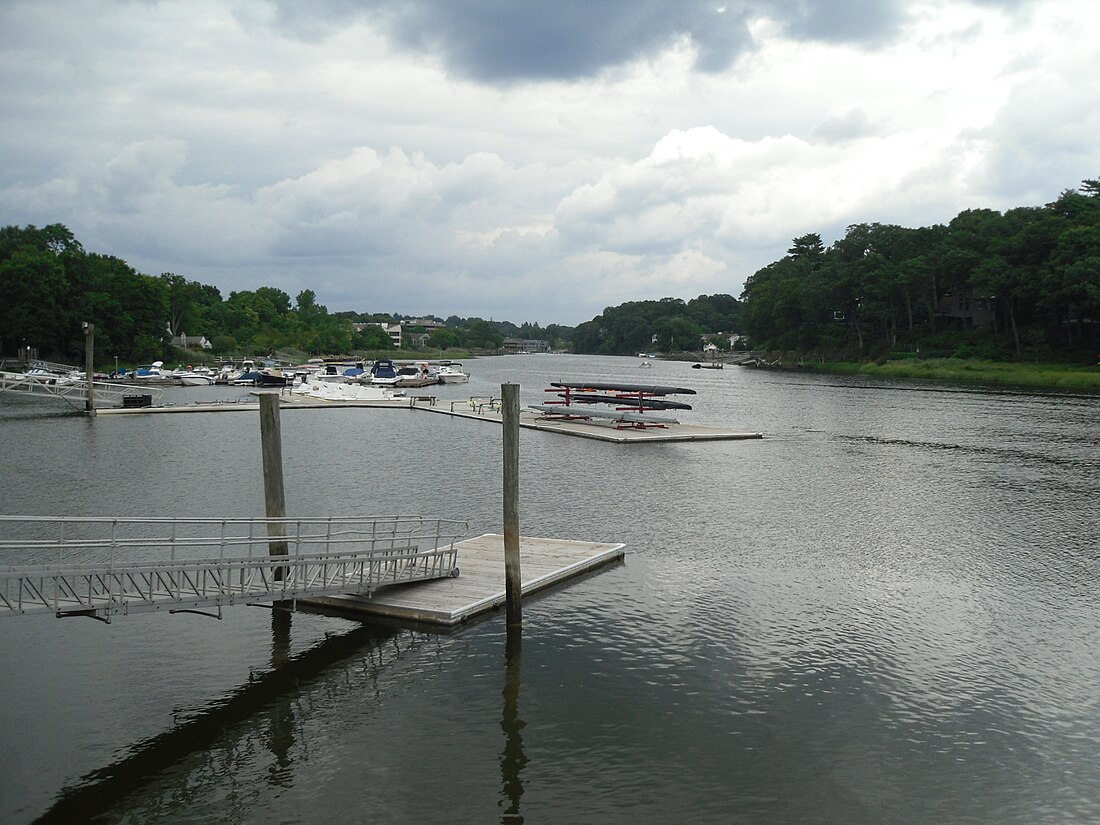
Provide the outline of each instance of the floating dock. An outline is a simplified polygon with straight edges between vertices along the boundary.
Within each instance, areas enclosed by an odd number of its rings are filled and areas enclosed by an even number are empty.
[[[371,596],[338,595],[299,599],[296,604],[299,609],[320,612],[330,612],[362,618],[369,617],[430,625],[442,628],[453,628],[505,605],[506,593],[503,535],[485,534],[455,544],[460,575],[456,578],[437,579],[410,585],[396,585],[380,588]],[[618,543],[602,543],[543,538],[519,537],[522,580],[522,593],[524,597],[623,559],[625,545]]]
[[[201,402],[185,404],[127,408],[96,408],[96,415],[136,415],[229,412],[258,412],[260,404],[254,392],[251,397],[223,401]],[[316,409],[335,409],[351,407],[372,408],[407,408],[436,402],[433,396],[407,396],[390,399],[353,400],[347,399],[331,400],[284,393],[280,395],[280,410]]]
[[[553,418],[527,409],[521,409],[519,426],[523,428],[617,443],[701,441],[762,439],[763,433],[737,431],[696,424],[672,423],[663,426],[631,427],[616,427],[614,420]],[[408,396],[391,399],[353,400],[343,399],[329,400],[285,393],[280,396],[280,410],[367,408],[411,409],[500,424],[502,418],[497,399],[474,399],[452,402],[448,405],[439,405],[435,396]],[[254,393],[251,398],[216,402],[198,402],[191,404],[125,408],[99,408],[96,415],[141,415],[228,412],[258,412],[260,402]]]
[[[665,426],[640,428],[628,427],[617,428],[613,420],[548,418],[541,414],[521,409],[519,426],[523,428],[618,443],[703,441],[761,439],[764,435],[759,432],[744,432],[693,424],[670,423]],[[487,402],[471,404],[464,402],[459,407],[457,402],[449,406],[417,407],[423,410],[450,416],[484,421],[501,424],[502,418],[498,404]]]

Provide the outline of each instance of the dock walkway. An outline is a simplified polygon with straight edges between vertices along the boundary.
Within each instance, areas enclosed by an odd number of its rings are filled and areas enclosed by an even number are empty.
[[[641,429],[631,428],[616,428],[614,420],[556,418],[525,409],[520,411],[519,427],[523,428],[617,443],[705,441],[762,439],[763,433],[738,431],[696,424],[670,423],[666,426]],[[328,400],[282,393],[279,406],[283,410],[362,408],[410,409],[500,424],[502,417],[497,399],[473,399],[440,404],[434,396],[411,396],[380,400]],[[98,415],[136,415],[223,412],[257,412],[260,402],[254,395],[248,399],[171,406],[99,409]]]
[[[312,597],[296,601],[299,609],[408,621],[443,627],[454,627],[494,610],[506,602],[506,594],[503,535],[485,534],[459,542],[455,546],[460,573],[459,577],[421,582],[413,586],[398,585],[379,588],[370,597],[349,595]],[[523,597],[624,558],[624,544],[618,543],[603,543],[544,538],[519,537]]]
[[[201,402],[186,404],[129,408],[97,408],[97,415],[143,415],[224,412],[258,412],[260,404],[256,393],[252,393],[250,397],[223,401]],[[285,410],[322,409],[338,409],[351,407],[370,408],[408,408],[432,402],[417,396],[405,396],[386,399],[352,400],[345,399],[333,400],[280,393],[280,409]]]
[[[640,429],[617,429],[611,420],[586,420],[549,418],[528,410],[521,410],[519,426],[523,428],[619,443],[702,441],[760,439],[764,436],[759,432],[744,432],[693,424],[671,423],[665,427]],[[456,402],[450,405],[422,406],[417,409],[454,417],[478,420],[501,424],[502,418],[498,405],[491,403],[478,403],[471,405],[466,402]]]
[[[109,518],[0,516],[0,617],[52,612],[56,617],[87,616],[109,621],[113,616],[152,611],[191,612],[236,604],[287,601],[316,594],[369,593],[382,586],[457,575],[457,539],[466,532],[466,522],[399,515],[364,518]]]

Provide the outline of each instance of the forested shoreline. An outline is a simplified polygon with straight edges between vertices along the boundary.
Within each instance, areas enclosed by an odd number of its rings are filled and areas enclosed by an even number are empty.
[[[627,354],[646,349],[699,351],[705,334],[719,348],[733,347],[839,360],[872,361],[898,355],[1079,362],[1095,358],[1100,346],[1100,180],[1087,180],[1046,206],[1014,208],[1003,213],[988,209],[966,209],[947,224],[913,229],[876,222],[851,225],[844,236],[826,249],[819,234],[809,233],[795,239],[787,255],[748,277],[739,301],[729,295],[628,303],[610,308],[574,330],[576,352]]]
[[[1065,190],[1056,201],[1041,207],[1019,207],[1002,213],[987,209],[964,210],[947,224],[913,229],[876,223],[851,225],[844,236],[826,249],[817,233],[796,238],[786,256],[750,276],[743,292],[743,331],[753,347],[774,350],[812,352],[860,360],[886,357],[895,352],[1007,359],[1079,360],[1095,357],[1100,339],[1100,181],[1086,179],[1079,190]]]
[[[945,225],[911,228],[879,223],[851,224],[843,237],[826,248],[816,232],[796,238],[785,256],[750,275],[739,299],[727,294],[625,302],[574,328],[448,317],[443,328],[431,330],[428,347],[497,350],[506,337],[542,340],[579,353],[622,355],[642,351],[699,352],[707,341],[716,347],[794,353],[819,359],[869,361],[901,356],[1094,362],[1100,349],[1100,180],[1086,180],[1045,206],[965,210]],[[287,348],[312,354],[389,350],[390,342],[384,329],[364,323],[396,323],[409,316],[328,311],[307,288],[294,297],[267,285],[222,296],[217,288],[173,274],[143,275],[117,257],[86,252],[67,227],[57,224],[41,228],[7,226],[0,232],[0,348],[9,355],[23,345],[35,347],[43,357],[76,358],[83,349],[82,321],[96,323],[97,347],[130,362],[166,356],[172,335],[205,335],[219,354],[272,352]]]
[[[293,301],[287,293],[269,286],[233,292],[224,300],[219,289],[169,272],[153,277],[139,272],[118,257],[87,252],[67,227],[55,224],[40,228],[8,226],[0,230],[0,355],[14,355],[20,347],[31,347],[40,357],[77,362],[84,350],[82,322],[95,324],[96,351],[118,357],[123,364],[171,357],[171,338],[182,335],[206,337],[216,355],[264,354],[285,350],[314,354],[341,354],[391,350],[391,338],[382,327],[362,324],[396,324],[411,317],[385,313],[335,312],[318,303],[313,290],[302,290]],[[446,326],[431,329],[427,344],[432,350],[465,349],[497,350],[507,337],[547,340],[553,344],[568,340],[571,328],[452,316],[446,319],[427,317]],[[411,332],[430,332],[413,324]]]

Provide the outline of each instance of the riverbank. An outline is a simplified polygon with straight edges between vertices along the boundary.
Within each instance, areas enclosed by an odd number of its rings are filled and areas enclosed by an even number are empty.
[[[1094,365],[1041,362],[1008,362],[979,359],[945,358],[905,358],[866,362],[818,360],[809,356],[776,352],[738,352],[723,353],[717,361],[727,367],[752,362],[751,367],[885,378],[959,382],[1090,392],[1100,392],[1100,355]],[[712,356],[702,353],[685,352],[663,355],[662,360],[709,362]]]
[[[918,360],[910,359],[863,363],[847,362],[816,362],[804,364],[801,368],[837,374],[853,374],[887,378],[921,379],[1094,392],[1100,392],[1100,365],[1086,366],[1047,363],[1001,362],[976,359],[943,358]]]

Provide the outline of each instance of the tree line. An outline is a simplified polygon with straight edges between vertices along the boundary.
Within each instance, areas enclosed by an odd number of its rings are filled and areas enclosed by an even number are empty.
[[[1095,354],[1100,343],[1100,180],[1085,180],[1079,190],[1068,189],[1046,206],[1013,208],[1003,213],[988,209],[965,209],[946,225],[912,228],[876,223],[850,225],[843,237],[826,249],[817,233],[796,238],[786,256],[751,275],[744,286],[742,322],[753,348],[825,352],[850,357],[880,357],[897,350],[1013,359],[1030,355],[1074,359]]]
[[[0,353],[13,354],[20,347],[33,347],[41,357],[76,363],[84,352],[83,321],[95,323],[96,350],[129,363],[171,358],[171,337],[182,335],[207,337],[217,355],[262,354],[291,349],[316,355],[392,350],[391,336],[375,323],[395,324],[410,318],[398,314],[343,312],[330,313],[311,290],[303,290],[293,299],[284,291],[268,286],[232,292],[224,300],[218,288],[170,272],[157,276],[144,275],[117,257],[87,252],[69,229],[59,223],[43,227],[0,227]],[[568,342],[572,329],[564,326],[511,323],[453,316],[446,319],[427,318],[447,325],[431,331],[427,346],[432,349],[498,349],[506,337],[539,338],[558,346]],[[427,332],[426,328],[413,326],[409,332]]]
[[[654,300],[630,302],[607,308],[593,320],[579,324],[573,331],[573,349],[578,353],[622,355],[646,351],[672,352],[685,350],[694,352],[701,350],[704,334],[714,335],[714,344],[720,348],[728,348],[729,336],[716,333],[734,333],[741,328],[742,303],[728,294],[700,295],[688,301],[670,297]]]
[[[1047,205],[1007,210],[968,209],[945,225],[911,228],[879,223],[854,224],[827,249],[815,232],[796,238],[785,256],[749,276],[739,300],[727,294],[626,302],[574,328],[448,317],[427,341],[430,349],[498,349],[505,337],[547,340],[554,349],[571,346],[578,353],[628,354],[640,351],[699,351],[707,334],[723,349],[733,333],[743,334],[745,348],[823,353],[836,357],[872,358],[898,351],[1014,358],[1030,354],[1069,358],[1094,355],[1100,346],[1100,180],[1086,180]],[[389,336],[379,326],[356,327],[365,323],[397,323],[409,316],[328,311],[307,288],[294,298],[272,286],[233,292],[224,300],[218,289],[169,272],[156,277],[141,274],[117,257],[86,252],[66,226],[0,228],[0,351],[11,353],[19,346],[35,346],[42,357],[77,360],[83,349],[82,321],[96,323],[97,349],[131,362],[168,357],[172,335],[205,335],[219,354],[272,352],[283,348],[325,355],[391,349]]]

